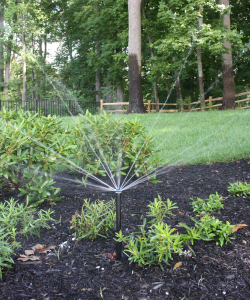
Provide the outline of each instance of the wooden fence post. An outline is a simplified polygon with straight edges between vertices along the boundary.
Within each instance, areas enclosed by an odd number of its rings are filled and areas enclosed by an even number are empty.
[[[152,112],[151,111],[151,102],[152,101],[148,100],[148,113]]]
[[[212,110],[212,96],[209,96],[209,110]]]
[[[100,99],[100,111],[102,114],[103,110],[103,99]]]

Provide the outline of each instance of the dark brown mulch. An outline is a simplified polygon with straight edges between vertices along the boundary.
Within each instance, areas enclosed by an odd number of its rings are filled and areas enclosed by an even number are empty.
[[[189,257],[175,255],[169,266],[164,265],[164,272],[158,266],[140,268],[135,264],[129,264],[125,257],[120,262],[107,257],[107,253],[113,253],[115,243],[112,237],[106,239],[102,238],[93,241],[87,240],[82,240],[77,243],[69,229],[71,217],[77,211],[81,210],[83,199],[88,198],[95,200],[109,199],[116,195],[74,186],[64,178],[73,176],[65,174],[60,174],[65,177],[58,180],[57,185],[62,188],[62,200],[53,208],[55,212],[54,216],[58,221],[61,216],[61,222],[55,222],[50,230],[42,229],[40,238],[20,239],[23,248],[17,249],[16,254],[23,254],[25,249],[29,249],[37,243],[57,246],[57,250],[47,254],[43,254],[40,262],[19,262],[15,256],[15,264],[12,269],[5,271],[0,287],[0,299],[68,299],[141,299],[250,299],[250,226],[237,232],[237,238],[221,248],[213,242],[196,241],[193,247],[195,254]],[[122,193],[122,227],[125,233],[137,230],[137,225],[141,223],[140,216],[146,214],[147,204],[160,194],[165,201],[168,197],[179,205],[175,217],[169,219],[169,225],[176,226],[180,221],[189,223],[192,212],[190,204],[190,196],[206,198],[211,194],[217,192],[225,197],[224,209],[214,214],[218,218],[224,221],[228,220],[233,224],[244,223],[250,225],[250,197],[243,198],[230,196],[227,190],[229,182],[242,181],[250,182],[250,168],[249,159],[228,163],[218,163],[210,165],[195,165],[172,168],[168,173],[160,176],[162,183],[155,184],[145,183]],[[181,260],[182,266],[173,270],[174,265]],[[55,255],[59,248],[60,256]]]

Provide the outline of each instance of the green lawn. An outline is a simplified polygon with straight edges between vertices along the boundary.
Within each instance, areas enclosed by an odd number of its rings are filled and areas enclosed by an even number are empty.
[[[166,113],[160,113],[124,115],[114,115],[115,118],[135,118],[139,119],[148,132],[155,136],[155,144],[162,152],[163,161],[170,165],[175,165],[204,163],[225,162],[243,158],[250,158],[250,110],[243,110],[231,111],[216,111],[168,114]],[[74,118],[68,117],[64,120],[66,124],[72,124]]]

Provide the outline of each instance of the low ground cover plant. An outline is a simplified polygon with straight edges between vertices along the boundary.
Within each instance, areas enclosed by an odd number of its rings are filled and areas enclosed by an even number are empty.
[[[250,184],[243,182],[245,183],[239,182],[238,181],[234,183],[230,183],[230,186],[228,188],[229,193],[234,196],[245,197],[250,195]]]
[[[68,132],[62,124],[62,119],[54,116],[40,117],[36,114],[19,110],[18,112],[14,111],[7,111],[3,108],[0,115],[0,188],[12,190],[26,196],[26,200],[28,205],[36,206],[46,200],[53,202],[59,200],[58,195],[59,191],[52,186],[54,182],[51,178],[54,165],[61,164],[75,146],[71,143]]]
[[[85,198],[81,213],[77,212],[72,216],[71,225],[71,229],[74,229],[74,234],[78,240],[85,238],[94,239],[98,237],[106,237],[109,233],[110,229],[114,228],[115,216],[116,216],[115,211],[115,200],[105,201],[98,201],[91,203],[91,201]]]
[[[143,217],[143,223],[139,227],[139,232],[134,232],[127,236],[123,235],[122,231],[116,234],[117,241],[125,243],[125,252],[128,256],[129,262],[136,262],[139,266],[159,264],[162,269],[162,262],[169,264],[169,260],[172,259],[172,253],[182,254],[184,243],[191,249],[189,245],[194,243],[194,240],[215,240],[217,245],[222,246],[234,237],[232,229],[235,227],[228,222],[225,223],[208,215],[203,216],[199,221],[193,218],[195,225],[194,227],[190,227],[183,223],[178,224],[188,231],[184,234],[180,234],[176,228],[171,228],[168,224],[164,222],[165,218],[172,214],[173,209],[177,208],[176,203],[172,203],[172,201],[168,199],[166,204],[159,195],[152,203],[148,205],[149,209],[149,213],[147,215],[153,218],[150,222],[150,226],[147,226],[147,221]]]
[[[12,265],[14,262],[11,256],[14,254],[13,244],[12,246],[6,239],[7,235],[9,235],[5,232],[4,228],[0,227],[0,280],[2,280],[2,268],[12,268]]]
[[[10,268],[13,261],[11,256],[14,252],[15,248],[20,247],[20,244],[16,240],[17,235],[23,235],[27,237],[27,239],[29,235],[35,235],[39,236],[40,230],[41,227],[46,228],[51,228],[48,224],[49,221],[56,221],[50,216],[54,213],[50,210],[47,211],[43,210],[36,211],[35,209],[28,209],[24,204],[20,204],[12,198],[10,200],[0,204],[0,279],[2,279],[2,267]]]
[[[197,200],[194,200],[194,197],[190,198],[191,202],[191,205],[193,209],[193,212],[199,215],[200,214],[210,213],[211,214],[215,212],[215,211],[223,208],[224,207],[222,203],[223,199],[222,195],[221,197],[216,191],[216,194],[211,194],[208,199],[202,199],[197,197]]]
[[[186,242],[191,241],[192,245],[195,239],[199,240],[210,241],[214,240],[216,241],[216,245],[220,245],[221,247],[225,244],[227,244],[230,240],[235,238],[235,234],[234,236],[232,229],[234,228],[234,225],[232,225],[227,221],[224,223],[218,219],[217,220],[214,216],[204,215],[199,221],[193,218],[192,219],[195,223],[195,227],[190,227],[185,224],[186,223],[182,223],[178,224],[187,229],[187,234],[184,238]]]
[[[39,236],[40,228],[42,227],[47,228],[51,227],[46,223],[49,221],[56,221],[50,216],[54,213],[50,209],[46,211],[44,210],[27,209],[24,203],[19,204],[13,197],[8,201],[3,202],[5,203],[0,203],[0,227],[3,228],[8,235],[8,239],[11,239],[14,243],[16,240],[16,235],[19,234],[25,235],[28,239],[28,234],[35,235]]]

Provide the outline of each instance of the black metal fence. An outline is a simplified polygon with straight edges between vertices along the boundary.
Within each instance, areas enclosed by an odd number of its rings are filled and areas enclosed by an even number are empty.
[[[99,105],[97,102],[88,102],[72,100],[63,100],[65,101],[58,100],[54,100],[47,101],[43,100],[27,101],[24,103],[20,101],[0,100],[0,111],[4,106],[8,110],[14,110],[18,111],[20,109],[27,111],[38,113],[39,116],[46,116],[50,115],[63,116],[68,116],[81,114],[85,114],[87,110],[93,114],[94,114],[98,111]]]

